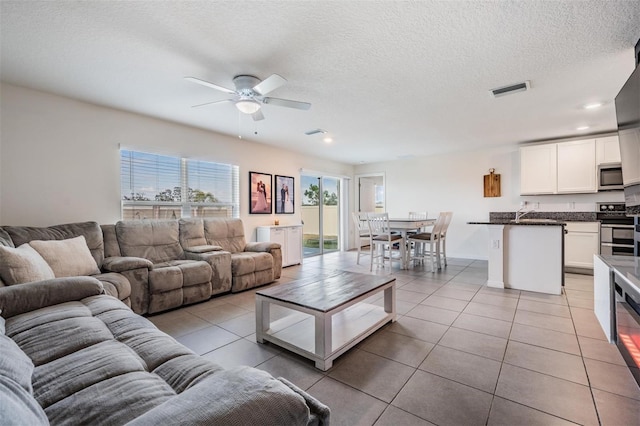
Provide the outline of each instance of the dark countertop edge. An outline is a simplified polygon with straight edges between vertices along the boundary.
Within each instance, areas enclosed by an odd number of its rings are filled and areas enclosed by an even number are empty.
[[[525,218],[542,219],[551,219],[563,222],[597,222],[601,221],[597,217],[597,212],[573,211],[558,212],[536,211],[535,210],[527,213]],[[503,221],[509,220],[515,218],[515,211],[511,212],[489,212],[489,219],[490,221],[494,220]]]
[[[486,225],[505,225],[526,226],[566,226],[566,222],[517,222],[519,223],[505,220],[500,221],[475,221],[467,222],[467,224]]]

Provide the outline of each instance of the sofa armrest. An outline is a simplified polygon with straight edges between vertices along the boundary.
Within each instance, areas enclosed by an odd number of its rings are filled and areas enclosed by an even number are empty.
[[[103,287],[99,280],[92,277],[82,276],[80,277],[74,277],[58,278],[36,282],[14,285],[0,288],[0,313],[5,319],[30,311],[66,302],[80,300],[87,297],[98,295],[103,293]]]
[[[205,253],[215,251],[222,251],[223,247],[215,245],[202,245],[198,246],[194,246],[182,249],[186,252],[199,254],[200,253]]]
[[[200,381],[183,392],[148,411],[132,421],[128,425],[171,424],[270,425],[302,425],[309,424],[311,419],[310,410],[304,398],[282,382],[263,371],[248,367],[241,367],[219,372]]]
[[[105,258],[102,265],[102,270],[109,272],[120,272],[142,268],[145,268],[149,270],[153,269],[153,264],[150,260],[142,258],[136,257],[125,257],[116,256]]]
[[[280,249],[281,245],[277,243],[271,242],[250,242],[246,244],[244,251],[247,252],[269,252],[273,249]]]

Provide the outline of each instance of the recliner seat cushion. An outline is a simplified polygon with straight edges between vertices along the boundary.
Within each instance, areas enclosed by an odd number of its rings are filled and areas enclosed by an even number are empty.
[[[232,254],[231,258],[232,262],[232,272],[233,276],[238,276],[273,268],[273,258],[269,253],[257,252],[243,252]]]

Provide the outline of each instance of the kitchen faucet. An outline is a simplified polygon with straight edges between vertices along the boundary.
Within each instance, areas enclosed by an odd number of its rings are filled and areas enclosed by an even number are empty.
[[[515,222],[518,223],[521,218],[531,212],[535,211],[535,209],[533,209],[526,211],[523,212],[526,206],[524,206],[519,209],[519,210],[516,211]]]

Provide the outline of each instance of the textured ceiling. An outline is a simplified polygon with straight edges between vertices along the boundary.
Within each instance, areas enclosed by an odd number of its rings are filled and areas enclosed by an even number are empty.
[[[633,46],[640,37],[640,1],[531,1],[463,2],[441,1],[400,2],[312,1],[166,1],[16,2],[0,1],[1,69],[2,81],[207,129],[353,164],[577,135],[577,126],[588,125],[590,134],[614,130],[616,125],[613,99],[634,68]],[[275,72],[285,77],[289,82],[269,95],[313,103],[308,112],[267,105],[262,108],[267,119],[256,124],[229,104],[192,109],[193,105],[227,98],[226,94],[182,80],[184,76],[193,76],[232,88],[233,75],[252,74],[264,79]],[[490,97],[487,90],[530,79],[532,90],[495,99]],[[336,141],[327,146],[320,135],[306,136],[303,132],[317,128],[327,129]],[[606,102],[599,110],[583,110],[581,106],[592,101]]]

